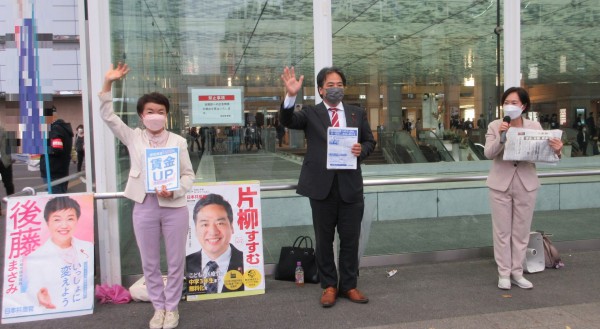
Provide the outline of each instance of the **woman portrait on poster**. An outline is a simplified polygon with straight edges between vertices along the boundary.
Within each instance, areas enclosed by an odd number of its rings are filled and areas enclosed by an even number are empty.
[[[94,251],[93,243],[81,240],[74,237],[82,213],[80,205],[77,201],[69,197],[61,196],[49,200],[46,204],[44,210],[44,218],[48,228],[49,236],[45,243],[25,258],[24,270],[26,279],[25,284],[27,293],[33,301],[33,305],[44,310],[56,310],[61,311],[88,308],[93,306],[94,291],[88,289],[88,283],[93,282],[94,269],[93,264]]]

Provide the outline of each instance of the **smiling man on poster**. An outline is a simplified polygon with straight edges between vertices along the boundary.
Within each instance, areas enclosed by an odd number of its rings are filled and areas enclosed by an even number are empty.
[[[244,272],[243,253],[230,243],[233,232],[233,212],[230,203],[218,194],[208,194],[197,202],[193,211],[196,237],[200,244],[202,249],[186,257],[186,270],[188,279],[202,279],[197,289],[189,289],[201,293],[218,293],[244,290],[244,285],[232,284],[237,281],[229,278],[238,279]]]

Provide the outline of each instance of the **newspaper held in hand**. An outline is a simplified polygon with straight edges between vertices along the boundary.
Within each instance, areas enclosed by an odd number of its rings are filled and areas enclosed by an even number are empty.
[[[352,127],[345,128],[329,127],[327,131],[327,158],[326,169],[357,169],[357,157],[352,154],[352,146],[358,142],[358,128]]]
[[[507,139],[504,150],[503,160],[510,161],[525,161],[541,163],[559,163],[559,158],[549,144],[547,139],[556,138],[560,139],[562,135],[562,131],[557,129],[551,130],[539,130],[511,127],[507,133]]]

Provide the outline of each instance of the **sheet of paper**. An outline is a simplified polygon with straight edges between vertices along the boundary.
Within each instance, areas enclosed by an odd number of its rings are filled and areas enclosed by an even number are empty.
[[[179,150],[176,146],[171,148],[150,148],[146,149],[146,157],[145,161],[147,177],[146,178],[146,192],[155,192],[155,188],[162,189],[163,185],[170,191],[179,189],[180,179],[180,174],[179,170],[180,166]]]
[[[548,139],[552,138],[556,138],[560,139],[562,135],[562,130],[555,129],[553,130],[538,130],[512,127],[507,132],[507,139],[505,145],[503,160],[512,161],[523,161],[547,163],[556,163],[560,160],[548,143]]]
[[[329,127],[327,133],[327,169],[357,169],[357,158],[351,152],[352,146],[358,142],[358,128],[349,128]]]

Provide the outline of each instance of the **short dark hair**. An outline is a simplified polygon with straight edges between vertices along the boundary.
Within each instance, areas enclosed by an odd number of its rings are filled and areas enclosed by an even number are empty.
[[[170,108],[170,104],[168,98],[164,95],[160,93],[156,92],[151,92],[153,93],[145,94],[138,99],[137,106],[137,112],[140,117],[142,113],[146,104],[151,102],[157,104],[164,105],[166,109],[166,112],[169,113]]]
[[[318,87],[322,88],[325,80],[327,76],[328,75],[332,73],[337,73],[341,78],[344,86],[346,86],[346,78],[343,72],[339,68],[335,67],[326,67],[322,69],[321,69],[317,75],[317,83]]]
[[[65,196],[57,197],[50,199],[45,206],[44,213],[44,218],[47,223],[49,219],[49,216],[53,213],[57,211],[69,209],[74,209],[76,213],[76,218],[77,216],[78,220],[81,215],[81,211],[79,203],[75,200],[69,197]]]
[[[44,108],[43,111],[43,115],[49,117],[54,115],[54,112],[55,114],[57,110],[55,106],[53,106],[49,108]]]
[[[504,102],[510,93],[516,92],[521,102],[525,107],[523,110],[523,113],[527,112],[530,108],[531,104],[530,103],[530,98],[528,93],[524,88],[520,87],[511,87],[506,90],[503,94],[501,99],[501,103],[504,104]]]
[[[226,210],[227,214],[230,224],[232,224],[233,220],[233,215],[232,208],[229,202],[224,199],[221,195],[217,194],[208,194],[199,200],[194,207],[193,214],[193,220],[195,225],[197,221],[197,215],[200,210],[206,206],[213,204],[222,206]]]

